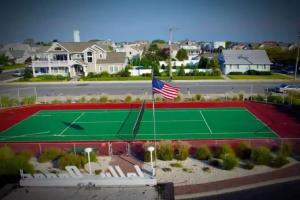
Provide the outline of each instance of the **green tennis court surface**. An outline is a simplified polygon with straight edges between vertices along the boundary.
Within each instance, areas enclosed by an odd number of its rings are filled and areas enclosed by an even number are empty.
[[[154,139],[153,128],[153,120],[152,109],[145,109],[141,120],[140,125],[135,138],[132,131],[136,124],[139,109],[128,109],[126,110],[46,110],[40,111],[19,123],[0,133],[0,141],[82,141],[105,140],[150,140]],[[156,140],[165,139],[175,140],[188,139],[215,139],[238,138],[273,138],[278,136],[274,132],[245,108],[195,108],[191,109],[155,109],[156,125]]]

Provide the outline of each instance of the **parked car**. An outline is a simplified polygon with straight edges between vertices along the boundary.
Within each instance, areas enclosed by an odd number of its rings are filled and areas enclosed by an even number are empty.
[[[24,75],[24,71],[20,70],[16,70],[13,74],[13,76],[18,77],[20,77]]]
[[[300,87],[295,85],[286,84],[282,84],[276,87],[270,88],[268,88],[267,91],[271,92],[275,92],[282,93],[289,90],[300,90]]]

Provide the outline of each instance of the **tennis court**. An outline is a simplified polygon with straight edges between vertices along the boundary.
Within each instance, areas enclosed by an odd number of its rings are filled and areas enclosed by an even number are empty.
[[[43,142],[58,141],[91,141],[102,140],[106,141],[121,140],[151,140],[155,139],[160,140],[164,139],[173,140],[210,139],[249,138],[274,138],[278,137],[276,133],[245,108],[194,108],[156,109],[155,112],[156,137],[153,133],[153,114],[152,109],[145,109],[142,114],[140,109],[119,109],[77,110],[42,110],[9,128],[0,133],[0,142],[20,142],[39,141]]]

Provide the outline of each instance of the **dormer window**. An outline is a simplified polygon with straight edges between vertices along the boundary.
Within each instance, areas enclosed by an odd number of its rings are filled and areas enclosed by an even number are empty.
[[[92,62],[92,52],[87,52],[87,58],[88,62]]]
[[[63,50],[59,47],[56,47],[55,50],[59,51]]]

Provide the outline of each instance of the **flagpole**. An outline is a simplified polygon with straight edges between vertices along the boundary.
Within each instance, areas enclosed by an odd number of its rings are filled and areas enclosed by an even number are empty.
[[[153,89],[153,85],[152,87],[152,106],[153,122],[153,127],[154,141],[154,145],[155,149],[154,147],[155,161],[155,168],[157,165],[157,146],[156,142],[157,144],[156,139],[156,129],[155,114],[155,101]],[[152,82],[154,77],[153,67],[152,68]],[[156,170],[154,170],[155,173],[154,174],[156,177]]]

